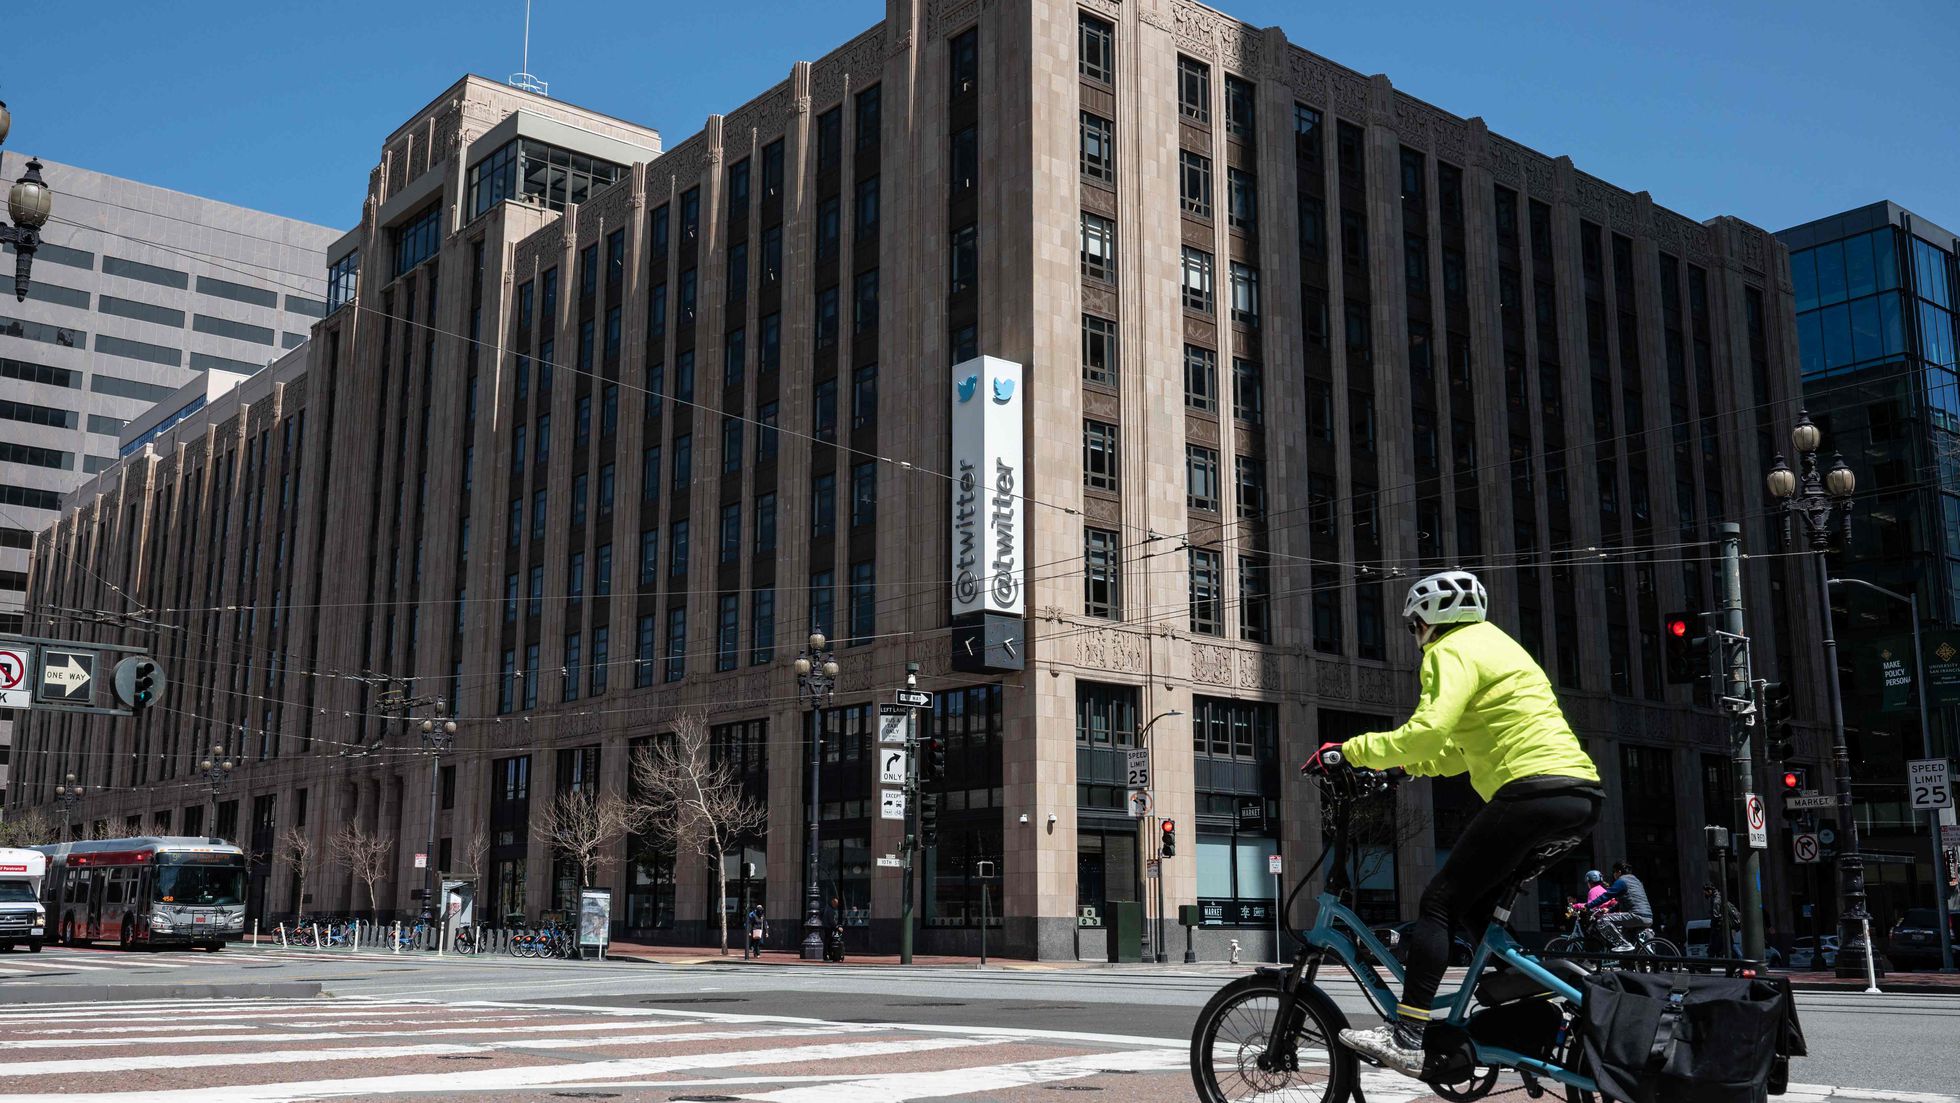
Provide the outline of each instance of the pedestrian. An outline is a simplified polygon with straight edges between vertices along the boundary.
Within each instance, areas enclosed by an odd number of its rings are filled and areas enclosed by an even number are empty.
[[[751,909],[745,918],[744,960],[752,958],[759,959],[768,933],[767,919],[763,905],[757,902]]]
[[[824,910],[823,919],[826,961],[839,962],[844,961],[844,913],[840,896],[833,896]]]

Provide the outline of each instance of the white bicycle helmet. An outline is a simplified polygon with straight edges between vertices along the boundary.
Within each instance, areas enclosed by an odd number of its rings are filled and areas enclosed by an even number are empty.
[[[1426,576],[1411,586],[1402,615],[1430,626],[1484,622],[1487,618],[1489,600],[1485,588],[1475,576],[1466,571],[1445,571]]]

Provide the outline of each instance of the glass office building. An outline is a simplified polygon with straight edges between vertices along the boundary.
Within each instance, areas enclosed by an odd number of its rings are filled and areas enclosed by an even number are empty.
[[[1790,252],[1805,398],[1830,450],[1841,451],[1859,479],[1849,549],[1831,564],[1834,577],[1858,578],[1918,599],[1928,664],[1938,662],[1945,631],[1960,629],[1960,377],[1956,377],[1955,234],[1890,202],[1881,202],[1788,229],[1778,235]],[[1881,858],[1867,867],[1875,927],[1889,928],[1904,908],[1930,903],[1932,867],[1925,815],[1911,813],[1905,783],[1906,761],[1925,754],[1916,705],[1910,698],[1885,698],[1878,667],[1884,654],[1910,657],[1910,626],[1907,606],[1859,589],[1839,586],[1833,594],[1848,741],[1864,847]],[[1960,706],[1940,705],[1936,693],[1929,717],[1935,754],[1952,754],[1960,727]]]

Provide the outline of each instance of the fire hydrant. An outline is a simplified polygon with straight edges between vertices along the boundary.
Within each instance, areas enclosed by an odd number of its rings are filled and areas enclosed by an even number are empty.
[[[1236,965],[1240,963],[1241,946],[1238,939],[1230,939],[1230,964]]]

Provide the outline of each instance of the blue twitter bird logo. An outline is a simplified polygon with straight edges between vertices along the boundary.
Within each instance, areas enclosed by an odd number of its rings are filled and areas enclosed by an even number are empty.
[[[994,378],[992,385],[994,402],[1004,404],[1011,400],[1016,383],[1012,379]]]
[[[956,382],[956,388],[959,402],[963,403],[971,399],[977,387],[977,375],[970,374]]]

